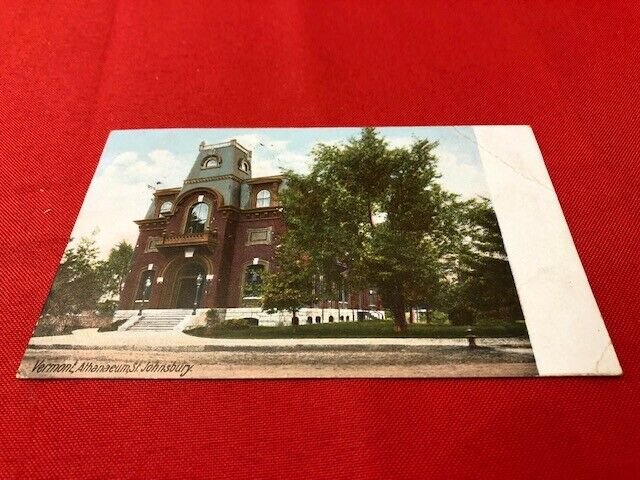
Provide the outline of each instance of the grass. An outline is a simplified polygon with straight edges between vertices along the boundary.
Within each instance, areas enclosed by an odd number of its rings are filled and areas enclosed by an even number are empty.
[[[527,332],[524,323],[501,325],[487,325],[471,327],[463,326],[416,324],[409,325],[408,331],[404,333],[396,333],[393,329],[393,323],[389,321],[368,321],[362,322],[328,323],[296,326],[230,328],[224,325],[212,327],[202,327],[185,332],[194,336],[218,338],[250,338],[261,339],[284,338],[404,338],[408,337],[429,338],[459,338],[468,336],[467,328],[472,328],[474,336],[499,338],[508,337],[527,337]]]

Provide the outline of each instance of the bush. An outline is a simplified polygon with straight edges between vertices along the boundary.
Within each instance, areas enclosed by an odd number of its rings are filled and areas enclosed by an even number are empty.
[[[98,315],[94,312],[84,312],[80,314],[71,314],[55,316],[46,314],[40,317],[34,331],[33,336],[47,336],[71,334],[73,330],[85,328],[99,328],[109,326],[112,322],[112,316],[102,316]]]
[[[118,306],[118,302],[113,300],[108,300],[103,302],[98,303],[96,310],[99,316],[113,316]]]
[[[448,315],[444,312],[437,310],[433,312],[431,322],[432,325],[445,325],[449,323],[449,319]]]
[[[98,332],[106,332],[117,331],[120,326],[125,323],[128,319],[123,319],[110,323],[109,325],[100,327],[98,328]]]
[[[208,327],[217,326],[223,323],[223,319],[220,315],[218,311],[214,309],[211,309],[206,312],[206,317],[207,325]]]
[[[223,322],[222,325],[224,327],[233,330],[239,330],[249,328],[256,325],[255,319],[245,318],[238,318],[236,319],[231,319]]]
[[[482,316],[478,316],[475,322],[476,326],[483,327],[504,327],[508,326],[513,323],[502,319],[498,319],[494,317]]]
[[[466,307],[455,307],[449,310],[448,315],[451,325],[457,326],[472,325],[475,323],[475,317],[474,312],[470,309]]]

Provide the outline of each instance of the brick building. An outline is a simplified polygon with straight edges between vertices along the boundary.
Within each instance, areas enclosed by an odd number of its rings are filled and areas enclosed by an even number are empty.
[[[137,221],[139,236],[134,252],[131,269],[120,297],[120,312],[129,312],[140,309],[184,310],[193,308],[252,309],[255,317],[260,306],[263,274],[273,268],[274,247],[285,230],[278,194],[286,185],[282,176],[252,178],[252,153],[234,140],[223,143],[210,145],[201,142],[196,159],[182,187],[156,190],[145,218]],[[351,309],[366,310],[380,308],[374,291],[368,291],[310,307],[310,309],[330,309]],[[344,317],[338,313],[324,318],[312,314],[302,321],[327,321]],[[351,320],[357,316],[353,310]]]

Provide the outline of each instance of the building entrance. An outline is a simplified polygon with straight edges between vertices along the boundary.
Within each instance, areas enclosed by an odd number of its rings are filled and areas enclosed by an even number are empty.
[[[203,293],[205,273],[204,269],[198,262],[192,262],[183,266],[180,271],[177,278],[177,293],[176,308],[184,309],[193,308],[195,304],[199,304]],[[197,283],[197,279],[200,274],[202,282],[199,289]]]

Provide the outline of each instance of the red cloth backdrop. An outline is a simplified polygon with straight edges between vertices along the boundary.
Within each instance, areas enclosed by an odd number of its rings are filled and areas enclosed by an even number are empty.
[[[18,1],[0,4],[0,173],[2,180],[0,292],[0,478],[216,477],[225,478],[459,478],[493,474],[500,477],[630,478],[639,475],[639,348],[638,211],[639,11],[637,4],[572,2],[318,2],[30,2]],[[106,139],[111,129],[181,127],[266,126],[458,125],[462,124],[530,124],[534,129],[583,262],[626,374],[622,378],[240,381],[19,381],[14,377]]]

